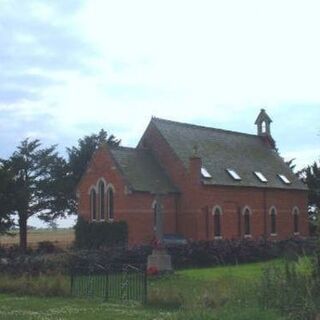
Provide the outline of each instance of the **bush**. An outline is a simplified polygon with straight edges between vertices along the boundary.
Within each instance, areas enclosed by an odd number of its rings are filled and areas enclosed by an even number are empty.
[[[53,242],[49,241],[42,241],[38,243],[38,247],[36,251],[37,253],[44,254],[50,254],[55,253],[60,251],[59,248],[56,247]]]
[[[128,230],[126,222],[122,221],[118,222],[89,222],[85,221],[82,217],[79,217],[77,223],[75,227],[75,245],[77,248],[88,249],[97,249],[107,247],[111,247],[115,246],[122,247],[127,245],[128,234]]]
[[[17,276],[24,275],[32,276],[52,274],[64,274],[68,272],[69,268],[70,260],[70,256],[67,254],[60,253],[62,254],[46,255],[48,254],[40,254],[22,255],[22,254],[0,258],[0,273]]]
[[[208,242],[204,241],[194,242],[184,246],[169,247],[168,251],[172,258],[172,262],[175,268],[200,267],[208,267],[218,265],[234,264],[243,263],[263,261],[285,256],[296,259],[300,254],[310,254],[315,251],[317,244],[313,239],[307,240],[295,239],[276,242],[270,241],[263,239],[257,240],[228,240],[212,241]]]
[[[260,302],[263,307],[277,309],[290,320],[314,320],[320,312],[320,269],[319,258],[315,257],[306,257],[298,259],[298,262],[287,261],[284,268],[274,267],[266,269],[263,275],[260,286],[257,290]]]

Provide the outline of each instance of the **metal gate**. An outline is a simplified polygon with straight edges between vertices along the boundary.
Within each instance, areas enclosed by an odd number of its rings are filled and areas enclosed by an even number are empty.
[[[71,271],[71,295],[78,297],[84,297],[101,298],[107,301],[137,301],[143,303],[145,303],[147,299],[147,277],[145,267],[129,265],[124,265],[120,266],[108,266],[107,268],[100,271],[91,271],[87,269],[79,269]]]

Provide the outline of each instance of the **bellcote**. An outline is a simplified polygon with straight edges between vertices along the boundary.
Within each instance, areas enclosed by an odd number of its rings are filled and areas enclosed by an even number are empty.
[[[255,122],[257,126],[257,132],[258,136],[262,137],[265,142],[265,143],[269,144],[272,148],[276,150],[276,144],[274,140],[271,135],[271,131],[270,127],[272,122],[272,120],[268,115],[265,110],[266,109],[261,109],[261,110]]]
[[[260,136],[267,136],[271,137],[271,131],[270,126],[272,122],[272,120],[268,115],[265,110],[266,109],[261,109],[261,110],[255,122],[255,123],[257,126],[257,134]]]

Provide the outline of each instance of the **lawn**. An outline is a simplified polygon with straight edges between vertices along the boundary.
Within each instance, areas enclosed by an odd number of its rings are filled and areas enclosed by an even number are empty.
[[[174,274],[159,278],[154,278],[149,281],[148,288],[148,304],[144,306],[128,302],[120,304],[113,304],[91,299],[81,299],[69,297],[55,297],[51,298],[30,296],[19,296],[7,294],[0,294],[0,319],[22,319],[26,320],[41,319],[84,319],[88,320],[93,319],[97,320],[102,319],[137,319],[200,320],[226,320],[265,319],[271,320],[283,319],[272,311],[260,310],[255,301],[256,294],[254,285],[259,278],[264,267],[275,264],[280,266],[281,260],[275,260],[271,262],[248,264],[244,265],[203,269],[194,269],[178,271]],[[69,279],[65,278],[66,285]],[[0,291],[1,289],[1,277],[0,279]]]

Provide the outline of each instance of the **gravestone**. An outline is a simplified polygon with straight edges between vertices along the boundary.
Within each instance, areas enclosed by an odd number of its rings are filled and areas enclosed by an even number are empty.
[[[156,194],[154,207],[156,224],[155,222],[155,236],[156,242],[152,254],[148,257],[147,270],[155,269],[158,272],[172,272],[171,256],[167,252],[162,242],[163,240],[163,220],[162,203],[161,194],[157,190]]]

